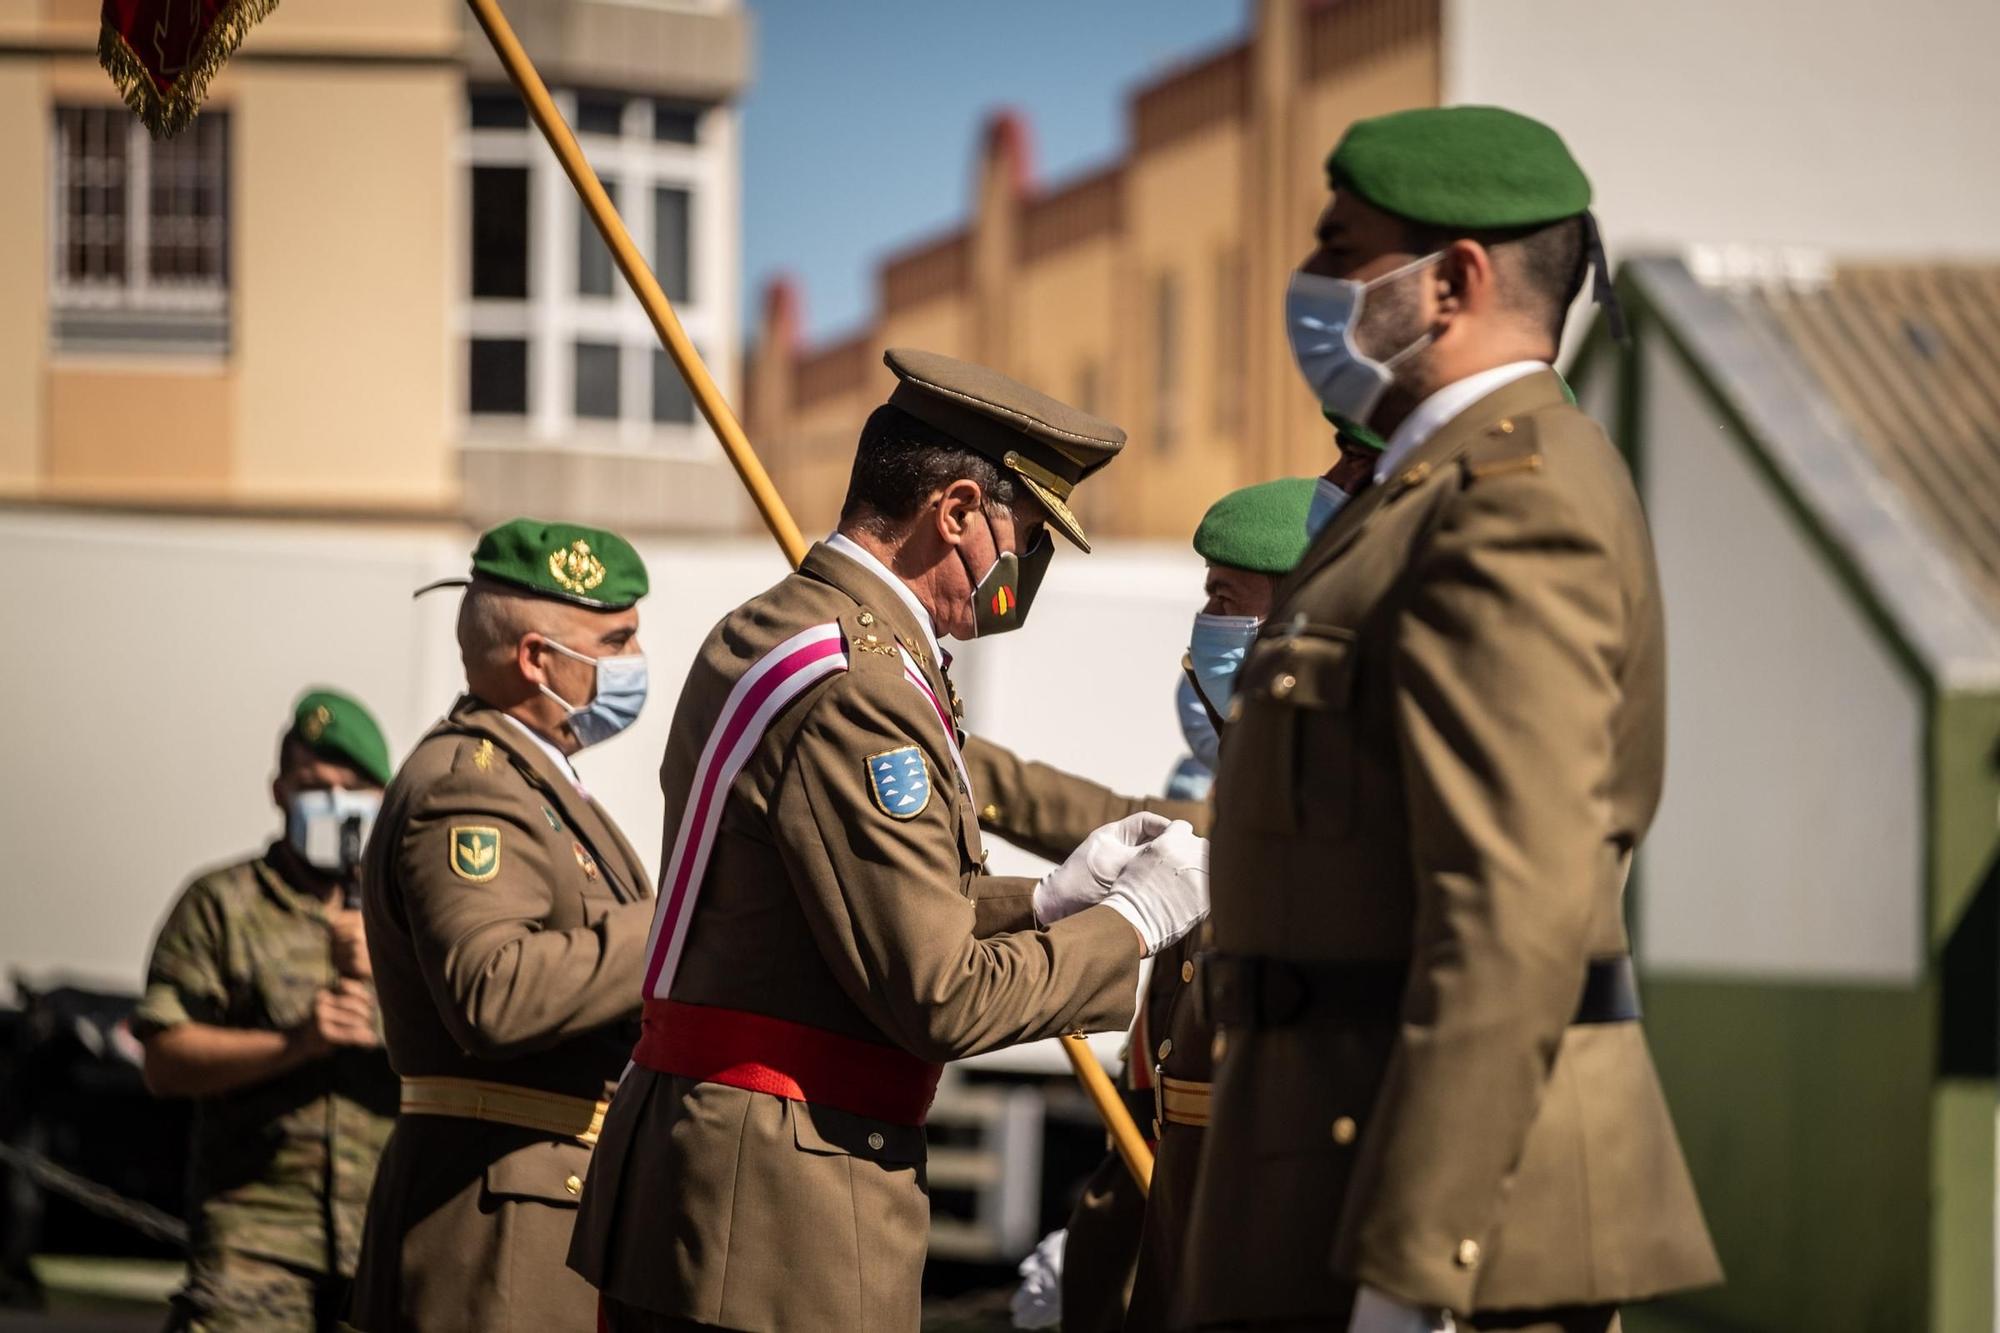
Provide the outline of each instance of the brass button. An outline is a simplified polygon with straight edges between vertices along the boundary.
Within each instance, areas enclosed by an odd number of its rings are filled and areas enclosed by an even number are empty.
[[[1173,1048],[1173,1041],[1169,1038],[1161,1041],[1157,1049],[1157,1059],[1163,1062],[1171,1055]]]
[[[1290,695],[1297,685],[1297,679],[1295,675],[1287,673],[1282,675],[1273,683],[1271,691],[1274,698],[1285,699]]]
[[[885,1141],[884,1136],[879,1132],[872,1132],[868,1135],[867,1142],[871,1150],[879,1151],[883,1148]]]
[[[985,822],[995,822],[999,817],[999,809],[996,804],[988,803],[982,807],[979,813],[980,819]]]
[[[1228,1044],[1225,1032],[1217,1031],[1211,1041],[1210,1054],[1212,1062],[1219,1063],[1223,1060],[1226,1054]]]
[[[1181,979],[1184,984],[1192,982],[1195,972],[1195,966],[1191,959],[1183,962],[1181,969]]]
[[[1462,1268],[1471,1268],[1477,1265],[1481,1256],[1481,1248],[1475,1240],[1465,1239],[1459,1243],[1455,1255],[1455,1263]]]
[[[1419,485],[1428,477],[1431,469],[1429,464],[1425,462],[1418,462],[1405,471],[1398,479],[1399,487],[1406,489]]]
[[[1334,1120],[1331,1127],[1331,1133],[1334,1143],[1343,1146],[1351,1145],[1355,1141],[1358,1131],[1355,1120],[1351,1117],[1342,1115]]]
[[[570,1174],[564,1182],[564,1187],[567,1193],[574,1196],[580,1194],[583,1181],[576,1175]]]
[[[1514,430],[1514,424],[1511,419],[1503,419],[1498,425],[1497,429],[1503,434],[1511,434]]]
[[[859,624],[865,627],[869,626],[875,623],[875,618],[870,611],[864,610],[859,613],[857,618]]]

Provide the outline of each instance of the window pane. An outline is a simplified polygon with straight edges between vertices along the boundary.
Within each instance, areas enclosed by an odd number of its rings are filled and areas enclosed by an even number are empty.
[[[148,237],[148,272],[154,281],[170,285],[211,287],[221,285],[225,278],[228,121],[226,112],[205,112],[175,139],[149,142]]]
[[[121,108],[60,108],[59,113],[61,168],[66,185],[62,202],[60,247],[64,276],[75,282],[123,283],[127,276],[126,233],[129,132],[127,117]]]
[[[516,92],[509,88],[473,90],[470,94],[470,123],[473,128],[525,129],[529,123],[526,106]]]
[[[471,412],[524,414],[527,409],[527,385],[528,353],[526,341],[521,339],[473,339],[470,345],[469,399]]]
[[[652,353],[652,419],[659,423],[689,424],[695,422],[696,415],[693,397],[684,379],[663,348],[655,348]]]
[[[528,171],[523,167],[475,166],[472,175],[472,296],[522,299],[528,295],[529,242]]]
[[[653,136],[657,141],[690,144],[697,142],[701,116],[700,109],[665,102],[656,102],[654,106]]]
[[[615,94],[579,93],[577,97],[577,129],[579,133],[621,135],[625,99]]]
[[[616,344],[581,342],[575,343],[575,393],[574,412],[578,418],[613,419],[619,416],[620,386],[620,350]]]
[[[1164,273],[1157,278],[1155,293],[1155,446],[1162,454],[1170,452],[1177,442],[1179,425],[1178,340],[1179,294],[1174,274]]]
[[[584,296],[610,296],[613,292],[613,258],[590,214],[579,197],[576,210],[578,243],[577,266],[577,293]],[[613,205],[618,203],[618,187],[615,179],[603,178],[602,184]]]
[[[652,260],[658,280],[669,299],[683,303],[691,299],[690,268],[690,239],[691,193],[683,188],[656,187],[654,193],[654,239]]]

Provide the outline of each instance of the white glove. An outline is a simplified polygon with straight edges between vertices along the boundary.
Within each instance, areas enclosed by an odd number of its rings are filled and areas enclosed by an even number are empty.
[[[1142,847],[1169,827],[1171,821],[1163,815],[1142,811],[1094,830],[1063,862],[1037,885],[1032,898],[1037,924],[1048,925],[1102,901],[1122,871]]]
[[[1456,1325],[1451,1312],[1444,1310],[1427,1310],[1407,1305],[1370,1287],[1363,1286],[1358,1289],[1347,1333],[1455,1333]]]
[[[1184,821],[1175,820],[1133,856],[1102,902],[1126,918],[1140,935],[1149,957],[1188,934],[1209,911],[1208,843]]]
[[[1044,1237],[1033,1252],[1021,1261],[1017,1270],[1023,1280],[1011,1298],[1010,1309],[1014,1327],[1018,1329],[1044,1329],[1058,1327],[1061,1321],[1061,1277],[1067,1229],[1060,1229]]]

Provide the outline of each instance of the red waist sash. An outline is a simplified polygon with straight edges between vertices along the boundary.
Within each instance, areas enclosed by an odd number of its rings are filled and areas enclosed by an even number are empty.
[[[649,999],[644,1004],[642,1034],[632,1056],[635,1063],[654,1072],[722,1084],[832,1108],[895,1124],[914,1126],[923,1124],[943,1070],[902,1050],[765,1015],[722,1007]]]

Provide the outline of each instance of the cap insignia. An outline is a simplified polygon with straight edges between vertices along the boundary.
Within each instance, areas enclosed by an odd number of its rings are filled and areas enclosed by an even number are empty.
[[[574,541],[566,548],[559,548],[549,554],[548,565],[551,576],[560,587],[573,594],[582,594],[595,590],[606,578],[606,569],[601,560],[592,553],[587,542],[580,539]]]
[[[319,705],[306,720],[302,729],[305,739],[310,743],[317,743],[321,738],[332,721],[332,714],[326,705]]]

